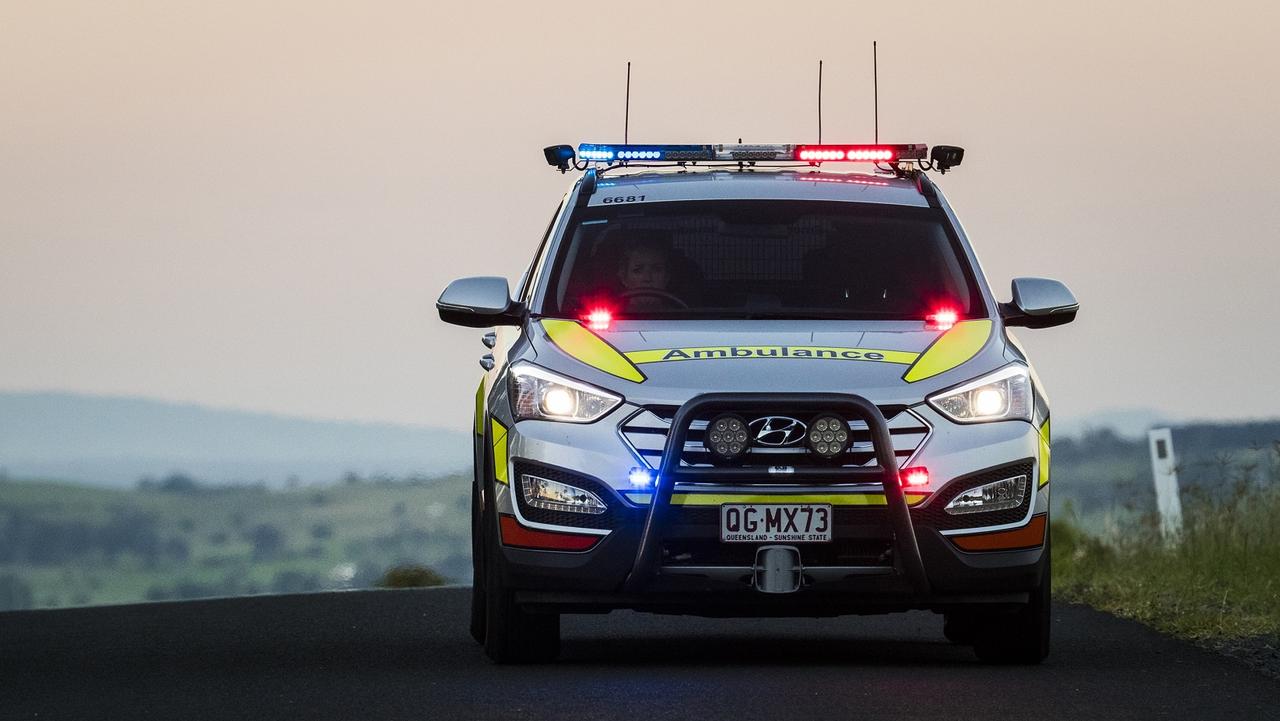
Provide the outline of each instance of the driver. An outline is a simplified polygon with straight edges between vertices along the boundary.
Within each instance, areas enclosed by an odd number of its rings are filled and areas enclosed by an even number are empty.
[[[618,279],[624,291],[645,290],[666,291],[668,282],[668,261],[669,253],[665,246],[657,241],[642,241],[641,243],[629,246],[622,252],[618,273]]]
[[[628,311],[641,312],[667,309],[681,303],[669,292],[671,253],[668,234],[655,232],[627,243],[620,256],[617,277],[621,290],[621,296]]]

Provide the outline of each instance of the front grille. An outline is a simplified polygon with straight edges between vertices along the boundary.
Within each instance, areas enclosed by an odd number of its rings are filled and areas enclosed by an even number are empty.
[[[677,406],[649,406],[628,418],[620,428],[621,434],[638,456],[652,469],[658,469]],[[904,406],[880,406],[881,413],[885,416],[899,466],[905,466],[932,431],[927,423]],[[742,465],[747,467],[832,465],[808,451],[802,440],[800,445],[777,447],[752,446],[743,458]],[[847,418],[852,438],[851,448],[842,458],[845,467],[875,467],[876,461],[869,428],[863,420]],[[681,466],[712,466],[712,456],[703,443],[703,436],[710,417],[696,419],[691,423],[681,458]],[[819,414],[811,412],[792,414],[781,411],[777,413],[748,415],[749,421],[765,415],[791,416],[807,424]]]
[[[949,483],[936,493],[923,505],[912,510],[913,521],[940,530],[948,530],[999,525],[1019,522],[1027,516],[1034,490],[1033,459],[1026,459],[1021,461],[992,468],[967,476],[963,476]],[[1017,507],[1003,510],[954,515],[945,512],[945,506],[960,493],[978,486],[1019,475],[1026,475],[1028,485],[1022,503]]]
[[[522,517],[531,522],[577,528],[612,529],[641,512],[624,506],[619,497],[602,483],[592,478],[554,467],[517,460],[514,464],[515,475],[512,480],[511,489]],[[576,513],[539,508],[529,505],[524,498],[521,479],[524,474],[536,476],[559,482],[570,484],[591,491],[606,504],[605,513],[597,514]]]

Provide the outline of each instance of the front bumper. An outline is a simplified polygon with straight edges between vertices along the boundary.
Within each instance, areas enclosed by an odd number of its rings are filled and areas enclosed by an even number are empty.
[[[943,609],[956,605],[1021,603],[1040,581],[1048,562],[1042,539],[1011,550],[967,551],[957,545],[958,538],[1017,531],[1026,539],[1029,524],[1047,520],[1047,495],[1032,482],[1025,516],[981,529],[938,527],[933,500],[945,502],[946,482],[964,483],[965,474],[949,474],[930,496],[909,508],[897,482],[896,460],[891,452],[877,454],[881,470],[849,469],[848,478],[797,479],[798,487],[769,486],[782,503],[795,487],[822,488],[858,495],[872,487],[882,490],[882,504],[837,516],[836,540],[861,539],[873,547],[878,538],[889,553],[877,563],[834,559],[828,544],[798,544],[805,582],[797,592],[767,597],[751,589],[752,565],[722,557],[709,564],[671,562],[666,544],[715,539],[718,528],[683,517],[689,508],[671,505],[673,494],[697,500],[716,481],[674,466],[660,470],[658,491],[648,500],[629,494],[625,482],[600,485],[618,514],[609,530],[570,529],[519,518],[522,525],[556,531],[594,534],[600,539],[586,552],[570,553],[503,547],[506,581],[525,603],[582,611],[622,608],[714,615],[831,614],[924,608]],[[980,471],[1004,461],[1023,461],[1033,480],[1038,442],[1029,423],[1004,423],[988,429],[961,428],[969,443],[937,438],[921,455],[929,466]],[[579,461],[569,468],[611,463],[617,467],[619,437],[556,427],[563,439],[537,434],[553,424],[532,424],[532,435],[512,434],[513,469],[529,459],[548,465],[566,456],[566,446]],[[517,473],[512,473],[513,486],[499,487],[498,510],[519,516]],[[740,405],[746,395],[759,400],[765,394],[734,394],[729,402]],[[749,482],[740,469],[730,474],[740,487]],[[973,445],[975,431],[985,433],[991,443]],[[816,403],[828,408],[835,395],[823,394]],[[674,448],[683,441],[674,432],[667,439]],[[625,469],[618,469],[609,478],[626,479]],[[876,410],[863,400],[860,413]],[[877,446],[892,448],[883,437]]]

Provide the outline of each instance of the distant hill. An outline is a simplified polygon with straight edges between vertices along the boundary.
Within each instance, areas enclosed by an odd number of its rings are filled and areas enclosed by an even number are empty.
[[[1085,415],[1069,416],[1058,413],[1053,414],[1053,434],[1055,438],[1078,437],[1094,431],[1109,429],[1117,435],[1127,438],[1146,438],[1148,429],[1179,423],[1170,414],[1150,408],[1116,408]]]
[[[336,481],[350,471],[360,475],[435,475],[458,470],[470,464],[470,442],[465,432],[391,424],[324,421],[133,398],[57,393],[7,393],[0,393],[0,468],[11,477],[43,477],[116,487],[134,485],[142,476],[161,476],[178,470],[210,483],[264,483],[279,487],[293,477],[304,483]]]

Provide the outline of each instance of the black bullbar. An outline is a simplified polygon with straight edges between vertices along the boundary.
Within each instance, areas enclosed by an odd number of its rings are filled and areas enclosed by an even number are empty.
[[[708,393],[693,397],[678,409],[672,421],[632,569],[623,586],[628,593],[641,592],[657,574],[664,527],[675,485],[682,481],[692,482],[732,478],[746,482],[776,480],[765,468],[685,467],[680,466],[681,453],[693,419],[708,414],[727,411],[770,413],[779,409],[815,411],[845,412],[867,423],[877,463],[876,467],[797,467],[787,473],[788,481],[822,480],[829,482],[880,482],[883,486],[894,537],[894,553],[914,591],[920,596],[929,594],[929,583],[899,478],[899,470],[887,422],[877,406],[859,395],[836,393]]]

